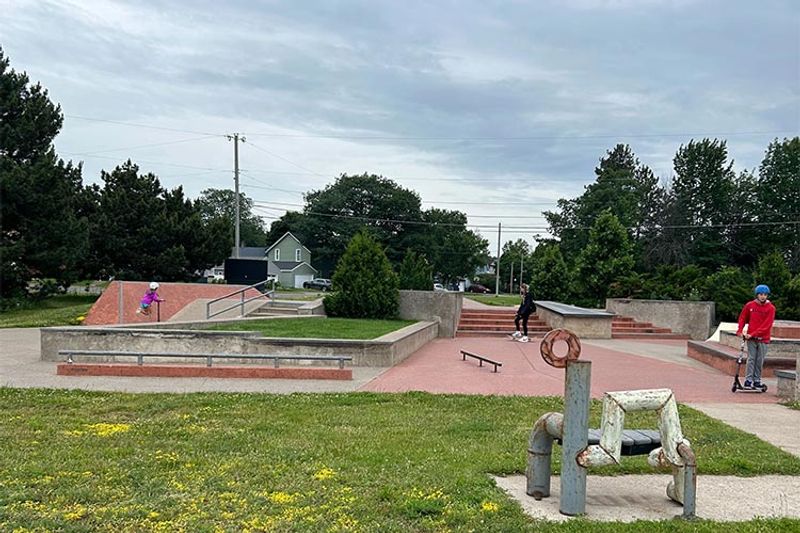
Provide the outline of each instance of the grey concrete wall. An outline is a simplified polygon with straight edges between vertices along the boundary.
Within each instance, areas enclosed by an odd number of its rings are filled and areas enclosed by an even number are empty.
[[[649,322],[658,327],[666,327],[677,333],[689,335],[693,340],[705,340],[715,331],[715,303],[706,301],[644,300],[636,299],[606,299],[606,309],[610,312],[623,316],[631,317],[640,322]]]
[[[428,321],[415,324],[373,340],[267,338],[256,332],[235,332],[215,331],[115,328],[62,327],[41,329],[41,359],[48,361],[64,361],[64,357],[58,355],[58,350],[99,350],[186,353],[266,354],[275,355],[348,355],[353,357],[352,366],[389,367],[400,362],[438,335],[438,322]],[[132,362],[132,357],[85,357],[75,356],[74,360],[84,362]],[[202,360],[189,358],[185,359],[147,357],[147,362],[197,363]],[[240,364],[259,364],[256,360],[236,359],[229,362]],[[308,364],[321,365],[320,361]]]
[[[551,329],[564,328],[569,330],[576,334],[579,338],[594,339],[611,339],[611,323],[613,317],[609,316],[603,317],[575,317],[565,316],[545,308],[537,306],[536,312],[538,317],[546,323]]]
[[[399,300],[399,318],[410,320],[439,321],[438,336],[443,337],[455,337],[463,302],[463,293],[454,292],[434,291],[401,290]]]

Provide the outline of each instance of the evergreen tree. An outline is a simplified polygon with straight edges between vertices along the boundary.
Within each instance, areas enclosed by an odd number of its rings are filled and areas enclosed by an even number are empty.
[[[572,294],[571,286],[570,273],[559,248],[558,244],[540,244],[534,253],[530,268],[530,290],[536,299],[560,301],[568,300]]]
[[[633,248],[626,230],[615,215],[606,210],[599,216],[590,230],[588,244],[580,254],[577,268],[578,274],[576,283],[580,290],[580,295],[587,305],[602,305],[606,297],[618,295],[612,293],[613,284],[631,273],[635,262],[633,255]]]
[[[383,250],[376,240],[365,231],[361,231],[354,236],[338,263],[332,280],[334,293],[326,296],[324,301],[326,313],[330,315],[357,318],[392,318],[397,316],[399,301],[399,280]]]
[[[408,250],[401,264],[399,274],[399,286],[401,290],[432,290],[433,284],[433,278],[432,267],[424,256]]]
[[[54,278],[61,284],[68,284],[79,276],[88,247],[88,223],[76,213],[81,201],[81,167],[66,163],[57,157],[52,144],[62,125],[61,108],[50,101],[47,91],[39,84],[31,85],[27,75],[13,70],[0,47],[0,199],[0,217],[2,224],[0,235],[0,289],[3,297],[24,294],[29,280],[33,278]]]
[[[768,147],[764,158],[759,168],[758,182],[756,188],[757,218],[758,222],[780,222],[800,220],[800,136],[781,141],[775,140]],[[784,224],[757,228],[757,238],[751,240],[753,247],[758,247],[760,251],[775,250],[787,253],[789,265],[793,271],[800,271],[800,223]]]

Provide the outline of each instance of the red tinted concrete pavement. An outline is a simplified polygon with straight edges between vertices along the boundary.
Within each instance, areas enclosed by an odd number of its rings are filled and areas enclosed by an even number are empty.
[[[110,284],[90,310],[86,317],[84,325],[104,325],[156,322],[156,312],[155,305],[149,317],[137,314],[136,309],[149,286],[149,282],[135,282],[129,281],[123,282],[122,301],[123,321],[119,320],[119,282],[115,281]],[[200,298],[212,299],[221,297],[244,287],[237,285],[180,283],[161,283],[157,294],[166,301],[161,304],[161,321],[166,321],[175,314],[189,304]],[[246,297],[257,295],[257,291],[250,289]],[[235,299],[230,302],[236,303]]]
[[[542,395],[562,395],[564,386],[564,370],[551,367],[544,362],[539,351],[540,338],[525,344],[504,339],[480,338],[435,339],[405,360],[365,385],[361,390],[371,391],[396,392],[415,390],[437,393],[453,393],[537,396]],[[706,369],[625,353],[625,341],[619,341],[620,350],[591,345],[585,340],[580,358],[592,361],[592,396],[597,398],[607,391],[661,388],[671,388],[679,402],[717,402],[776,403],[774,389],[765,394],[735,394],[730,391],[732,377],[711,368]],[[476,360],[461,361],[460,349],[475,352],[503,363],[498,373],[493,373],[490,366],[479,367]],[[658,341],[658,344],[676,345],[676,341]]]

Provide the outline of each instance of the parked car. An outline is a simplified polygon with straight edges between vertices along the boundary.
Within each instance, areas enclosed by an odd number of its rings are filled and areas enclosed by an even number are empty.
[[[331,290],[332,284],[330,279],[317,278],[303,283],[303,287],[307,289],[315,289],[323,291]]]
[[[468,292],[487,294],[493,292],[488,288],[480,284],[476,283],[472,283],[468,289],[467,288]]]
[[[436,291],[444,291],[446,290],[442,284],[440,283],[434,283],[433,290]]]

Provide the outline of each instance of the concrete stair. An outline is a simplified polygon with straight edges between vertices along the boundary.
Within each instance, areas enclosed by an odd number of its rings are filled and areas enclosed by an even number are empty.
[[[612,323],[612,339],[658,339],[685,340],[691,338],[687,335],[674,333],[668,328],[658,327],[648,322],[639,322],[631,317],[618,316],[613,318]]]
[[[269,316],[274,316],[278,315],[285,316],[299,316],[298,308],[310,302],[301,301],[277,300],[272,299],[265,303],[260,307],[247,315],[250,317]]]
[[[459,321],[456,337],[505,337],[514,331],[514,323],[515,311],[507,309],[463,309]],[[528,325],[529,336],[540,336],[551,329],[533,313],[529,318]]]

